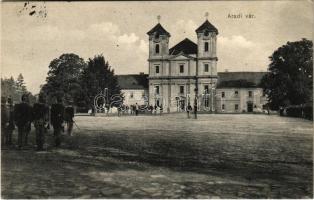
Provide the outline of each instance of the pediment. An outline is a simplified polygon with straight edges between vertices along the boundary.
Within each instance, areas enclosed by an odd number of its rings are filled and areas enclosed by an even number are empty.
[[[183,53],[181,53],[179,54],[174,56],[169,59],[172,60],[187,60],[194,59],[194,57],[187,55]]]

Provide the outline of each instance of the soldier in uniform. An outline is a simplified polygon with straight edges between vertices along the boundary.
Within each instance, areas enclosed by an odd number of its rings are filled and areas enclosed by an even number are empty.
[[[8,110],[9,116],[8,121],[8,125],[6,129],[6,144],[8,145],[12,145],[12,140],[13,130],[15,129],[14,118],[14,109],[12,97],[11,99],[9,96],[8,101]]]
[[[61,130],[63,129],[62,125],[64,121],[64,109],[65,109],[62,103],[62,98],[60,97],[57,98],[57,103],[53,104],[52,103],[51,110],[51,121],[54,131],[55,143],[56,147],[60,146],[61,142]]]
[[[7,100],[6,97],[1,97],[1,145],[2,147],[5,143],[6,137],[5,139],[6,133],[6,128],[8,124],[9,118],[8,109],[6,103]]]
[[[38,98],[38,102],[34,104],[33,109],[33,123],[35,127],[36,131],[36,137],[37,151],[41,151],[44,150],[43,147],[45,140],[45,134],[48,127],[49,117],[49,108],[46,104],[45,98],[43,94],[40,94]]]
[[[73,122],[74,114],[74,109],[72,105],[73,103],[74,102],[70,101],[68,106],[65,108],[65,112],[64,119],[67,125],[67,131],[68,135],[71,135],[72,133],[73,126],[74,120]]]
[[[32,109],[30,105],[29,104],[28,96],[27,94],[23,94],[22,97],[22,103],[15,105],[14,112],[14,121],[18,128],[18,147],[20,150],[23,146],[27,145],[27,138],[28,134],[30,131],[31,122],[32,118]]]

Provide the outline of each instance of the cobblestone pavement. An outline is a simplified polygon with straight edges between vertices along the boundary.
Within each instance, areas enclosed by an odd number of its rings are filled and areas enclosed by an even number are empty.
[[[80,116],[75,119],[78,126],[74,131],[74,136],[64,136],[64,142],[59,149],[52,147],[52,137],[50,132],[47,138],[48,143],[47,152],[36,152],[31,144],[26,149],[19,151],[12,147],[2,149],[2,198],[9,198],[309,198],[313,198],[312,181],[313,174],[312,145],[313,122],[300,119],[261,115],[199,115],[199,119],[188,119],[183,113],[160,116],[146,116],[96,117]],[[30,141],[34,141],[34,132],[32,132]]]

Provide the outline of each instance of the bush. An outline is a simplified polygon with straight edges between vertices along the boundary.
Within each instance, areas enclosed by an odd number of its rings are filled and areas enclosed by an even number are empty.
[[[311,120],[313,120],[313,107],[311,106],[290,106],[285,109],[286,111],[287,116],[294,117],[303,118]]]

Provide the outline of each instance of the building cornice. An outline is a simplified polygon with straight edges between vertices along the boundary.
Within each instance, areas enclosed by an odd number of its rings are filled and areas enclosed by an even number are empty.
[[[199,76],[152,76],[147,78],[150,80],[161,80],[176,79],[194,79],[199,78],[197,79],[206,78],[218,78],[218,76],[214,75],[201,75]]]

